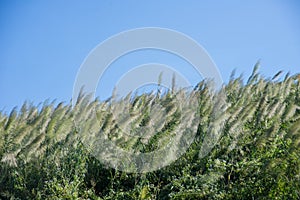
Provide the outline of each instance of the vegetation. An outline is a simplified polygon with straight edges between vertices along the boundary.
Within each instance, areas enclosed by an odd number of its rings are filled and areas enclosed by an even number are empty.
[[[200,118],[195,139],[183,156],[179,157],[176,161],[165,167],[155,171],[144,173],[130,173],[113,169],[108,167],[93,156],[84,143],[92,137],[89,133],[94,123],[100,123],[102,129],[109,139],[113,140],[122,148],[139,152],[151,152],[165,144],[166,138],[173,137],[179,125],[177,118],[182,114],[174,105],[174,90],[158,97],[153,101],[153,95],[146,95],[137,96],[127,101],[131,115],[131,125],[144,126],[149,120],[149,109],[154,102],[158,102],[168,108],[167,121],[162,127],[161,132],[150,135],[146,142],[142,142],[141,138],[130,138],[121,134],[112,117],[111,112],[120,102],[111,103],[95,101],[91,102],[87,101],[87,97],[81,95],[74,108],[69,105],[49,103],[45,102],[41,108],[25,103],[19,111],[13,109],[9,116],[0,112],[0,199],[7,199],[300,199],[300,81],[299,76],[287,76],[281,80],[263,78],[257,72],[256,66],[252,75],[245,85],[241,77],[237,78],[232,77],[230,81],[225,87],[228,105],[224,114],[225,123],[218,142],[210,152],[204,157],[198,155],[212,120],[213,105],[207,83],[203,81],[194,89],[199,96],[199,103],[198,110]],[[135,110],[145,109],[134,118]],[[95,107],[97,116],[93,117]]]

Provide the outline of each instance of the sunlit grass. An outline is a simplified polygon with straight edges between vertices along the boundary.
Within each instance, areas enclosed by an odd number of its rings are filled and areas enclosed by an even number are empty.
[[[287,76],[281,80],[262,78],[256,67],[245,85],[242,78],[232,78],[225,88],[228,104],[222,117],[225,121],[224,128],[220,130],[220,139],[214,148],[204,157],[199,157],[199,153],[210,127],[214,106],[206,82],[201,82],[195,89],[199,99],[197,110],[200,119],[195,139],[186,153],[170,165],[157,171],[142,174],[121,172],[105,166],[92,155],[84,143],[98,134],[93,131],[100,127],[110,140],[115,141],[120,148],[137,152],[151,152],[159,148],[181,128],[178,122],[184,111],[177,109],[174,100],[174,94],[170,92],[158,97],[154,94],[144,94],[112,103],[108,102],[90,101],[87,96],[82,95],[73,109],[71,105],[61,104],[56,106],[52,103],[46,104],[40,109],[26,102],[18,112],[15,108],[8,116],[0,112],[0,198],[35,199],[72,199],[76,198],[89,199],[244,199],[300,199],[300,83],[298,75]],[[132,137],[125,135],[124,131],[149,130],[148,134]],[[164,117],[154,110],[160,108],[157,104],[168,107]],[[129,109],[129,115],[122,115],[124,109]],[[120,116],[119,121],[115,121],[112,114]],[[159,125],[161,117],[167,122]],[[151,129],[152,124],[157,124],[156,129]],[[184,101],[183,96],[175,100]]]

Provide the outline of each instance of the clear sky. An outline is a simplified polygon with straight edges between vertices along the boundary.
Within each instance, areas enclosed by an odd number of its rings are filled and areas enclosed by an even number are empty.
[[[281,70],[294,73],[300,72],[300,3],[296,0],[259,0],[243,1],[237,0],[219,1],[213,0],[209,1],[193,0],[180,1],[172,0],[132,1],[118,0],[113,1],[107,0],[73,1],[69,0],[61,1],[57,0],[49,1],[21,1],[1,0],[0,5],[0,109],[8,112],[15,106],[20,107],[25,100],[31,101],[37,104],[47,99],[61,101],[70,102],[72,95],[74,81],[78,70],[85,58],[94,47],[111,36],[126,30],[143,27],[159,27],[171,29],[181,32],[191,37],[206,49],[218,67],[225,82],[229,79],[232,70],[236,69],[238,74],[243,73],[245,78],[249,76],[255,63],[260,59],[261,65],[260,72],[268,78]],[[177,65],[177,69],[184,69],[184,64],[169,55],[156,56],[157,52],[138,52],[129,59],[120,60],[104,80],[112,87],[107,86],[107,91],[97,91],[97,95],[110,94],[115,79],[109,76],[118,72],[118,66],[124,65],[133,67],[144,62],[158,62]]]

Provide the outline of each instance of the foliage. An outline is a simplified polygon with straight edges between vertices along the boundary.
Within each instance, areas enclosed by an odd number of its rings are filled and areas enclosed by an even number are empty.
[[[125,149],[132,149],[142,152],[150,152],[163,145],[165,140],[173,136],[174,130],[180,125],[177,120],[181,113],[174,106],[173,97],[174,91],[158,96],[145,94],[124,100],[131,109],[130,125],[146,126],[149,121],[149,116],[153,107],[158,101],[168,107],[167,119],[168,123],[164,124],[161,132],[150,135],[146,142],[142,142],[141,138],[130,138],[122,135],[109,111],[117,112],[120,106],[113,103],[95,101],[91,102],[87,101],[87,97],[81,94],[74,108],[69,105],[50,103],[45,102],[41,109],[26,102],[19,111],[13,109],[9,116],[0,112],[0,199],[7,199],[300,199],[300,83],[299,76],[286,76],[283,80],[277,81],[263,78],[257,72],[256,66],[246,85],[241,78],[232,78],[225,88],[228,106],[224,115],[226,119],[219,141],[209,154],[203,158],[199,158],[199,151],[209,128],[213,107],[206,80],[202,82],[194,89],[199,93],[199,112],[201,117],[196,137],[186,153],[170,165],[157,171],[142,174],[136,173],[128,173],[109,168],[95,158],[82,142],[90,137],[89,132],[95,122],[100,123],[105,133],[121,147]],[[96,108],[97,118],[92,118],[92,111]]]

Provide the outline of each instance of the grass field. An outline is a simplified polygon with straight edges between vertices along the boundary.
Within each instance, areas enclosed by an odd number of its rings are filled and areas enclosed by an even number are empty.
[[[212,117],[214,105],[206,81],[200,82],[194,92],[199,96],[197,110],[199,117],[195,138],[187,151],[174,162],[167,166],[155,171],[144,173],[130,173],[109,168],[93,156],[83,142],[93,136],[90,131],[97,122],[104,134],[120,147],[129,151],[142,152],[152,152],[164,145],[170,138],[180,134],[180,124],[177,117],[185,115],[182,111],[177,109],[174,102],[175,92],[170,92],[153,100],[154,96],[146,95],[137,96],[126,102],[130,112],[130,124],[136,128],[147,125],[149,121],[149,113],[155,102],[165,106],[167,110],[166,123],[162,125],[160,133],[148,134],[147,142],[138,137],[128,137],[122,134],[112,116],[112,112],[118,112],[113,106],[117,106],[118,102],[109,104],[97,101],[88,102],[86,96],[80,96],[74,108],[70,105],[62,103],[58,104],[45,102],[40,108],[25,102],[18,112],[15,108],[9,115],[0,112],[0,199],[7,199],[300,199],[300,80],[298,75],[288,75],[279,80],[262,78],[255,67],[252,75],[245,84],[241,77],[236,78],[232,76],[231,80],[225,87],[227,106],[225,112],[220,116],[224,121],[224,126],[219,132],[220,136],[218,142],[210,152],[204,157],[198,156],[205,137],[208,133],[209,125],[214,120]]]

